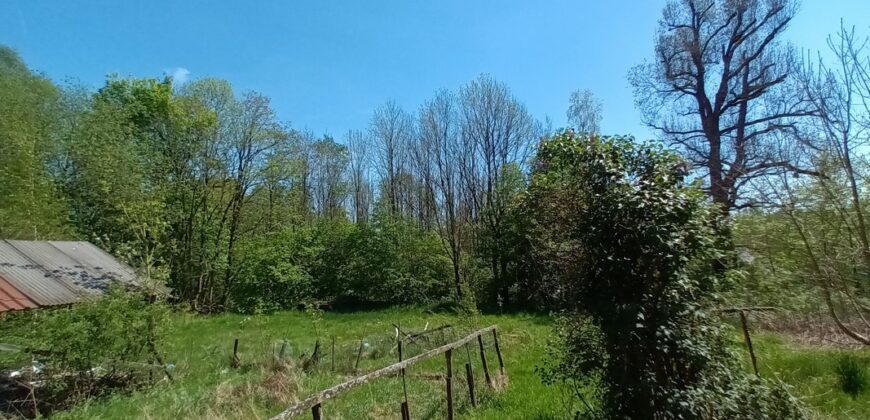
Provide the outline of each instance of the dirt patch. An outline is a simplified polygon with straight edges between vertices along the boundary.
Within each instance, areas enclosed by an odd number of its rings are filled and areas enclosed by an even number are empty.
[[[774,332],[784,335],[796,344],[817,347],[824,347],[850,349],[856,349],[865,347],[841,331],[828,314],[821,312],[802,313],[790,312],[776,312],[774,313],[753,313],[748,317],[750,329],[756,331],[760,330]],[[864,323],[859,319],[847,319],[843,321],[861,335],[870,336],[870,329],[860,327]]]

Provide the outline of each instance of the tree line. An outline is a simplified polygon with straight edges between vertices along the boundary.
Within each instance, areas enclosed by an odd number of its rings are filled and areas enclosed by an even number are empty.
[[[523,304],[550,293],[541,280],[515,203],[527,187],[540,139],[554,132],[550,122],[537,120],[504,84],[485,74],[456,89],[438,91],[412,112],[390,101],[375,109],[368,124],[335,138],[293,128],[277,117],[266,96],[253,92],[236,93],[227,81],[207,78],[176,86],[172,80],[110,77],[96,92],[76,85],[59,86],[29,69],[11,49],[0,50],[0,152],[0,237],[45,239],[78,238],[93,240],[141,269],[145,278],[171,285],[177,299],[204,311],[283,306],[303,301],[342,302],[474,301],[489,306]],[[781,40],[798,9],[795,1],[676,0],[668,2],[659,21],[654,56],[628,73],[644,123],[656,131],[663,143],[685,155],[687,168],[729,222],[738,251],[748,250],[756,262],[746,267],[753,280],[737,284],[737,289],[776,290],[761,295],[747,291],[734,299],[776,300],[790,285],[803,284],[852,338],[866,343],[865,322],[870,276],[870,239],[866,218],[867,135],[870,125],[867,42],[846,24],[830,38],[826,55],[799,51]],[[602,105],[589,90],[571,94],[567,125],[578,134],[599,135]]]
[[[0,135],[4,136],[0,188],[5,198],[0,206],[0,237],[36,239],[80,238],[94,241],[139,268],[144,278],[170,285],[176,298],[204,311],[226,309],[251,297],[252,291],[277,279],[326,276],[324,269],[357,264],[353,269],[308,281],[320,284],[309,298],[328,302],[336,299],[390,301],[389,297],[345,288],[361,275],[372,276],[360,282],[384,282],[394,268],[402,280],[434,256],[449,270],[429,266],[430,280],[440,285],[430,298],[508,303],[518,293],[510,246],[509,206],[524,185],[534,147],[551,128],[534,118],[506,85],[485,74],[454,91],[439,90],[413,113],[390,101],[375,109],[367,127],[349,131],[340,139],[293,128],[279,119],[266,96],[253,92],[236,93],[228,81],[206,78],[178,85],[169,78],[124,78],[112,76],[96,92],[77,85],[59,86],[28,68],[11,48],[0,50],[3,115],[0,119]],[[321,260],[353,241],[385,241],[370,247],[389,254],[357,263]],[[294,241],[297,249],[276,259],[268,256],[278,246],[277,239]],[[403,267],[391,267],[385,262],[412,250]],[[324,244],[329,232],[340,237]],[[595,99],[587,92],[587,103]]]

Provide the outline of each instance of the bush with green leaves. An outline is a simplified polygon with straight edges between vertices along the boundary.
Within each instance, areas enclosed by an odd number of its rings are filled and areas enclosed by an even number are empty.
[[[720,211],[709,205],[700,187],[686,183],[687,164],[677,155],[657,146],[636,143],[630,138],[577,137],[567,131],[542,142],[533,176],[520,208],[527,224],[526,234],[550,298],[572,316],[587,319],[583,335],[568,331],[563,363],[570,378],[593,378],[598,395],[595,414],[607,418],[719,418],[719,414],[775,418],[800,416],[799,409],[789,396],[760,383],[742,380],[744,374],[736,367],[725,326],[708,312],[725,280],[728,257],[727,229],[721,225]],[[758,402],[751,413],[740,407],[750,393]],[[601,349],[605,357],[592,357],[591,349]]]
[[[415,222],[377,214],[375,220],[368,225],[357,225],[353,235],[343,255],[331,255],[326,260],[328,267],[335,267],[339,273],[336,277],[344,287],[343,293],[346,299],[363,303],[368,302],[388,304],[428,304],[452,295],[451,289],[452,279],[451,264],[437,233],[420,228]]]
[[[248,242],[241,247],[242,265],[232,296],[233,309],[243,312],[263,312],[300,307],[315,302],[328,305],[347,306],[362,304],[427,304],[439,301],[451,295],[451,281],[450,262],[436,233],[424,230],[412,222],[379,215],[369,224],[354,224],[342,219],[320,221],[316,224],[290,227],[278,233],[268,234]]]
[[[42,385],[36,390],[36,397],[41,406],[59,408],[94,396],[121,388],[135,387],[156,372],[162,377],[164,370],[159,364],[162,359],[160,348],[169,311],[165,304],[152,301],[139,293],[125,291],[119,287],[111,287],[104,297],[61,308],[48,308],[11,314],[3,323],[3,341],[21,350],[39,369],[32,370],[33,379]],[[9,361],[4,368],[21,369],[22,365],[13,365]]]
[[[311,272],[311,267],[319,265],[319,259],[323,251],[323,246],[313,229],[306,227],[284,229],[279,232],[265,234],[240,244],[241,263],[238,278],[231,293],[232,309],[240,312],[251,313],[269,312],[284,308],[293,308],[312,300],[316,294],[314,282]]]

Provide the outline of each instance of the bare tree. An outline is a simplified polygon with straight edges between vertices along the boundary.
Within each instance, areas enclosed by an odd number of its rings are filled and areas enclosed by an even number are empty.
[[[300,134],[301,138],[297,155],[298,162],[296,187],[298,203],[297,204],[299,208],[307,218],[312,216],[313,208],[313,200],[311,196],[312,186],[312,175],[314,168],[314,162],[313,151],[311,145],[317,141],[316,135],[309,130],[305,130]]]
[[[423,229],[431,229],[436,222],[435,220],[437,211],[434,164],[435,152],[421,133],[416,133],[415,137],[409,151],[411,158],[411,190],[409,206],[413,209],[414,217]]]
[[[783,159],[769,143],[776,133],[794,128],[794,119],[811,115],[811,107],[786,86],[794,66],[791,51],[778,42],[793,16],[796,8],[792,0],[670,0],[665,8],[659,26],[655,61],[635,67],[630,75],[638,104],[644,114],[645,123],[660,132],[666,140],[681,148],[694,165],[707,174],[710,197],[725,212],[752,204],[741,192],[744,186],[760,177],[785,171],[806,172],[787,159]]]
[[[795,186],[785,177],[775,190],[784,191],[783,209],[799,233],[816,281],[822,292],[830,314],[842,332],[865,345],[870,345],[870,279],[870,240],[863,200],[867,189],[866,182],[870,139],[870,39],[857,37],[854,30],[841,25],[839,33],[827,40],[834,59],[833,65],[829,65],[821,58],[805,61],[799,74],[800,83],[818,115],[810,120],[799,133],[801,143],[810,154],[814,168],[820,175]],[[795,199],[795,190],[810,190],[812,199]],[[848,317],[840,315],[838,311],[852,316],[864,328],[851,326]],[[853,269],[863,265],[863,270]]]
[[[345,217],[345,211],[343,204],[346,200],[348,190],[346,173],[349,159],[346,145],[337,144],[330,136],[325,136],[310,144],[312,160],[312,170],[311,185],[315,211],[322,217],[330,219]]]
[[[350,179],[352,215],[354,222],[359,223],[364,223],[368,221],[370,210],[372,203],[372,191],[370,182],[368,178],[369,141],[364,132],[357,130],[350,130],[346,135],[346,142],[350,156],[349,164],[350,166]]]
[[[441,90],[436,96],[421,107],[419,118],[419,129],[420,149],[425,150],[424,154],[431,164],[429,181],[432,187],[438,207],[435,213],[435,220],[441,232],[442,241],[452,262],[455,292],[458,299],[463,298],[463,279],[461,271],[461,261],[464,243],[463,236],[465,224],[460,213],[462,193],[460,157],[462,150],[459,133],[460,125],[460,118],[458,106],[455,96],[447,90]]]
[[[514,177],[505,177],[506,172],[512,167],[517,170],[523,169],[536,141],[540,127],[520,102],[511,93],[507,86],[486,75],[482,75],[460,89],[461,138],[465,145],[460,161],[471,213],[475,223],[481,223],[487,230],[487,242],[484,251],[490,262],[496,284],[504,285],[508,261],[503,254],[506,248],[504,243],[505,233],[504,225],[510,197],[507,193],[511,188],[504,183]],[[501,297],[507,298],[506,290],[500,290]]]
[[[402,215],[405,211],[406,182],[407,170],[408,148],[413,136],[414,127],[412,117],[398,106],[395,102],[390,101],[375,110],[369,129],[375,147],[378,152],[374,159],[376,168],[380,175],[382,180],[386,202],[392,215]]]
[[[600,100],[595,97],[592,91],[588,90],[576,90],[571,93],[569,110],[567,112],[568,126],[580,134],[599,134],[603,106]]]

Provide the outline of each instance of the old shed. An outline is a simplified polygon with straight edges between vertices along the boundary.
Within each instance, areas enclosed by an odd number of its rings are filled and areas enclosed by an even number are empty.
[[[117,282],[128,288],[138,288],[138,283],[134,270],[91,243],[82,241],[36,241],[0,240],[0,312],[74,303],[82,300],[100,296],[112,283]]]

